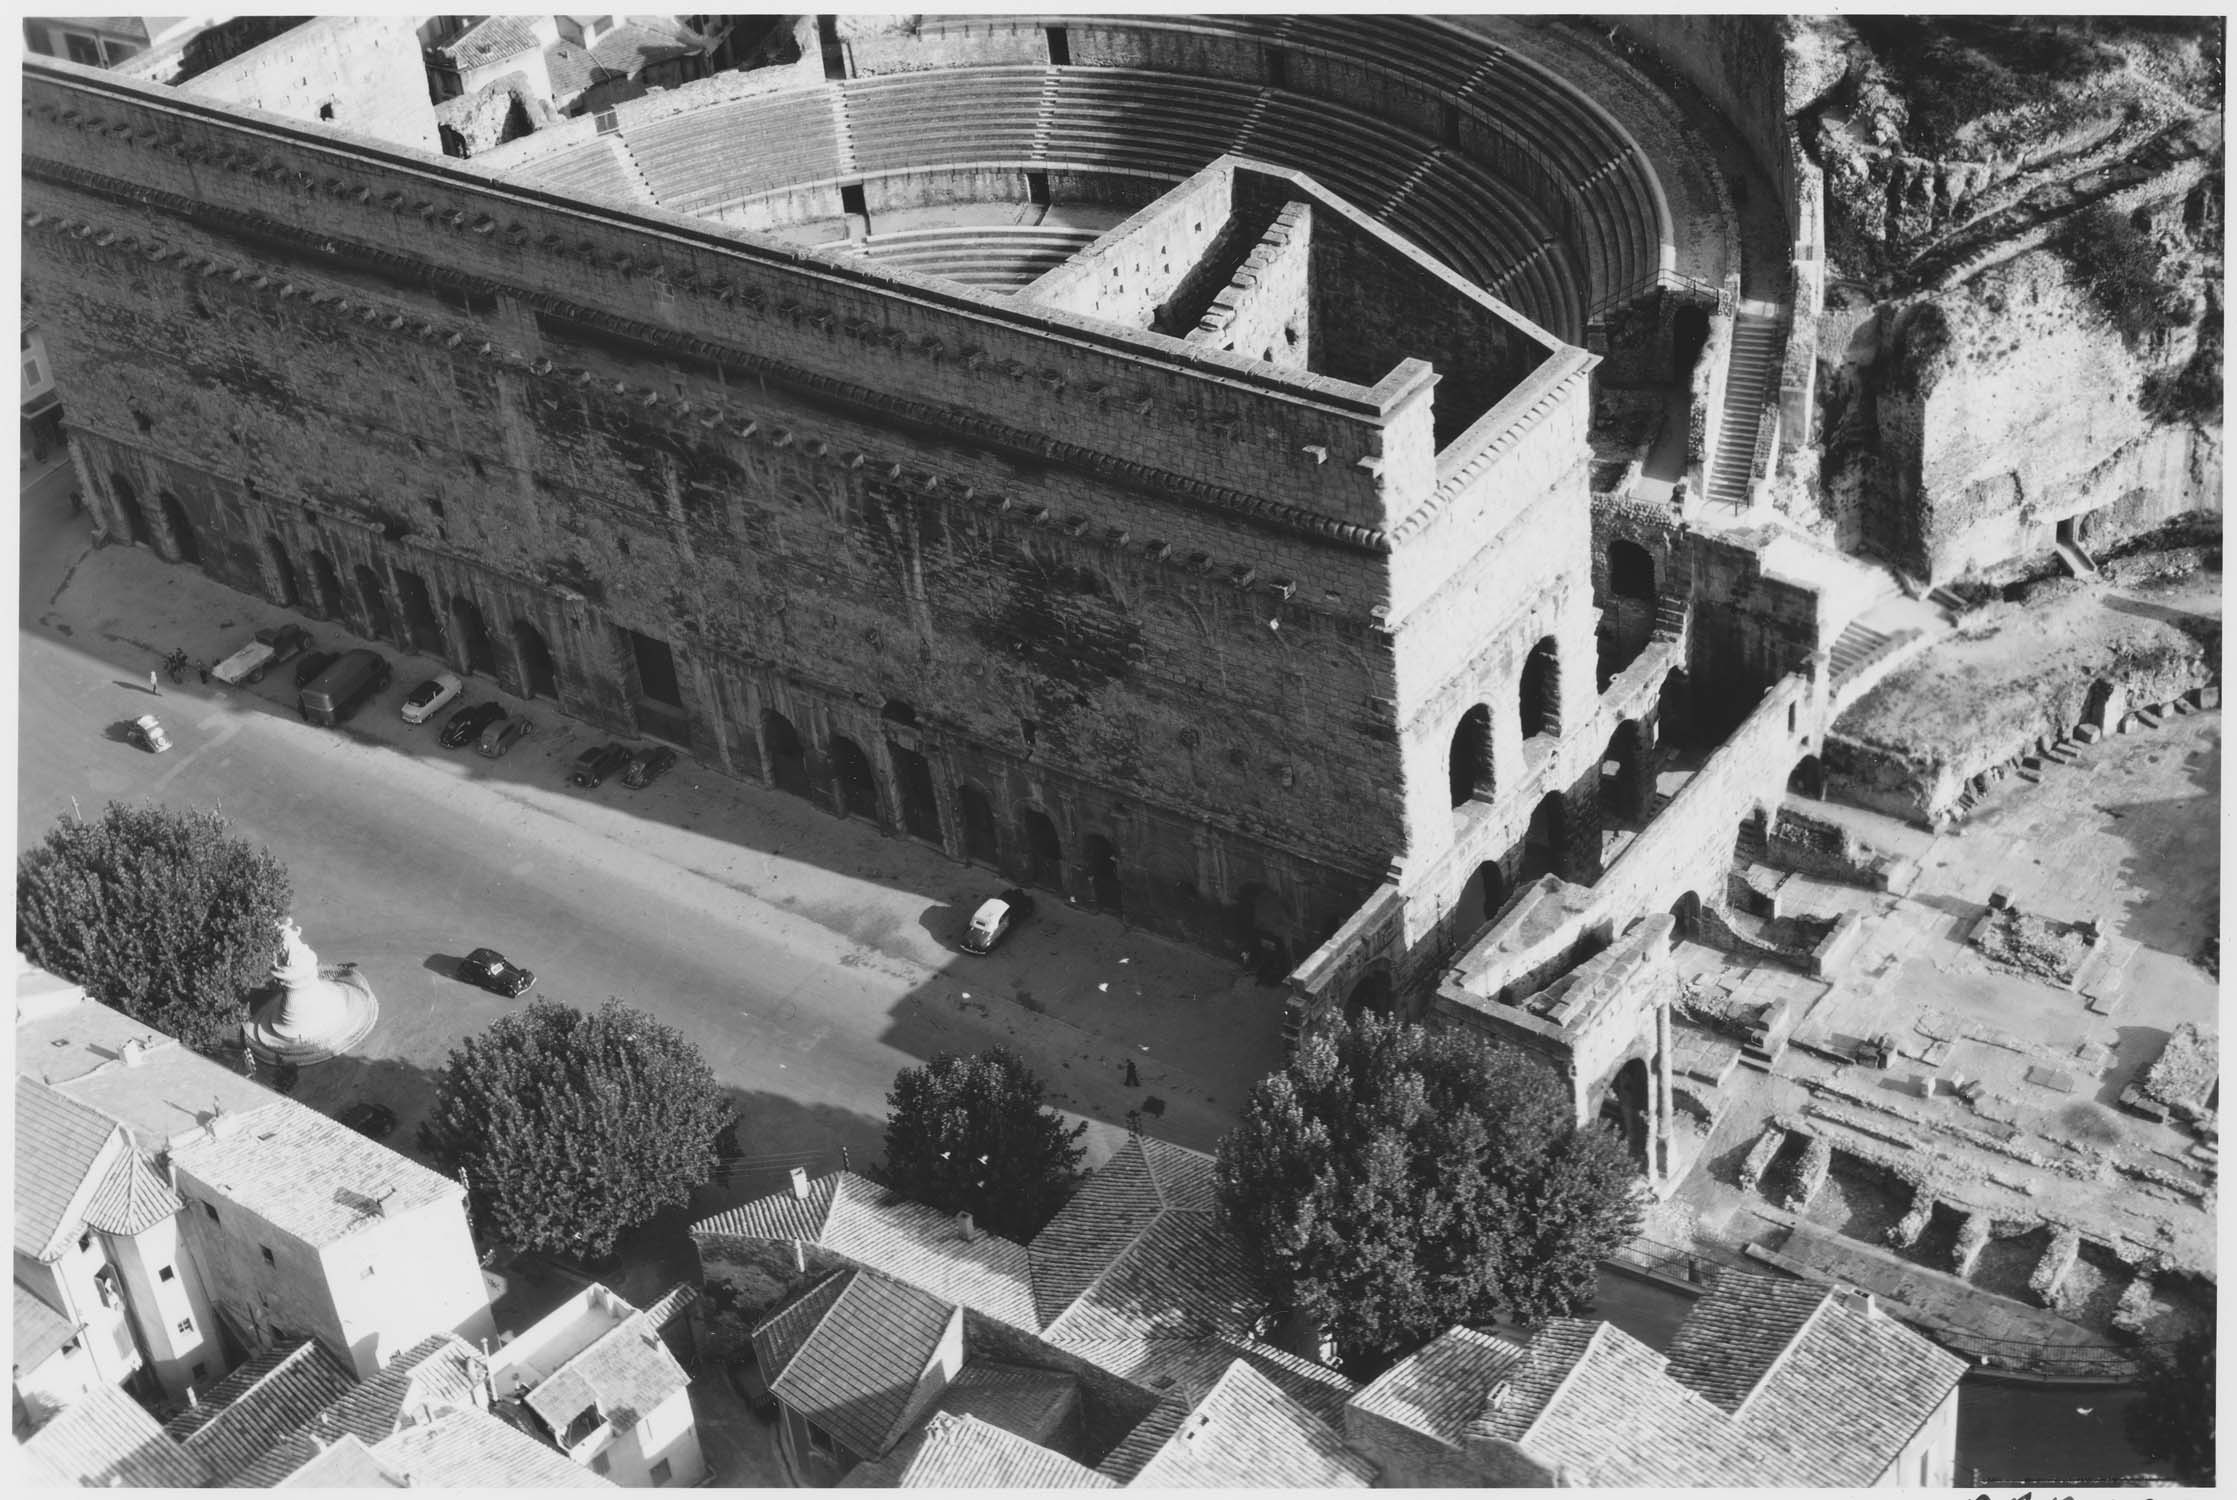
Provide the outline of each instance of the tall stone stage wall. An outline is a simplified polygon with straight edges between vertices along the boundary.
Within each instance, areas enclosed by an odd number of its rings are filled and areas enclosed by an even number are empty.
[[[111,535],[135,536],[232,584],[560,703],[591,722],[676,740],[721,769],[770,782],[1179,934],[1224,943],[1252,925],[1303,946],[1337,928],[1406,843],[1393,572],[1468,535],[1484,570],[1559,464],[1500,465],[1580,423],[1588,356],[1569,350],[1437,455],[1428,368],[1407,361],[1372,391],[1053,312],[1026,316],[988,297],[851,271],[655,212],[634,216],[492,184],[470,168],[342,140],[58,66],[26,71],[26,299],[57,342],[86,486]]]

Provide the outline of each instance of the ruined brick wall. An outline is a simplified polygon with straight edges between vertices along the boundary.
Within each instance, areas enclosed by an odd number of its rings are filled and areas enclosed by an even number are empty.
[[[1231,210],[1231,177],[1225,174],[1202,174],[1108,233],[1087,251],[1043,275],[1018,295],[1037,304],[1146,328],[1227,226]]]
[[[984,297],[911,294],[723,241],[488,190],[469,166],[408,168],[369,152],[180,113],[160,99],[89,98],[30,79],[29,302],[51,328],[97,506],[114,534],[196,559],[216,577],[562,704],[596,723],[664,734],[732,773],[763,778],[1187,936],[1225,936],[1271,892],[1290,937],[1334,930],[1403,842],[1388,728],[1372,707],[1394,697],[1391,643],[1369,616],[1391,589],[1372,537],[1400,493],[1379,468],[1428,473],[1427,430],[1400,436],[1371,393],[1269,387],[1251,365],[1185,369],[1116,345],[1100,325],[1025,326]],[[650,698],[630,632],[673,651],[681,702]],[[789,765],[771,714],[788,720],[805,753]]]
[[[1634,660],[1652,636],[1662,597],[1670,595],[1683,602],[1688,586],[1683,559],[1675,555],[1686,543],[1685,525],[1669,507],[1595,497],[1592,509],[1592,589],[1599,608],[1598,647],[1602,674],[1611,674]]]
[[[1831,647],[1818,591],[1805,584],[1765,572],[1759,555],[1742,543],[1694,533],[1689,558],[1695,588],[1689,663],[1693,690],[1692,705],[1696,728],[1715,735],[1736,724],[1754,708],[1765,688]]]
[[[315,18],[190,80],[182,90],[203,99],[265,110],[299,120],[324,122],[387,142],[437,152],[441,150],[420,47],[410,19],[400,15]]]
[[[1283,368],[1304,371],[1312,353],[1309,273],[1313,217],[1310,204],[1296,201],[1282,207],[1224,288],[1214,298],[1188,340],[1262,359]]]

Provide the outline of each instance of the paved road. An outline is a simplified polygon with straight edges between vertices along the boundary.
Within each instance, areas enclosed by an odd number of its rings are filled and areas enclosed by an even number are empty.
[[[305,936],[324,959],[361,962],[381,996],[382,1021],[355,1057],[307,1071],[301,1097],[328,1108],[357,1095],[384,1097],[410,1123],[426,1100],[425,1070],[509,1005],[449,978],[448,960],[487,943],[539,972],[538,993],[585,1005],[619,994],[681,1029],[743,1100],[749,1149],[763,1169],[877,1159],[885,1092],[895,1071],[933,1053],[1003,1041],[1027,1053],[1068,1107],[1111,1125],[1155,1095],[1151,1133],[1208,1149],[1278,1049],[1279,995],[1241,978],[1235,965],[1057,904],[990,958],[965,957],[952,944],[970,907],[998,878],[779,794],[682,768],[650,791],[569,789],[563,766],[597,735],[530,704],[539,732],[499,763],[436,747],[434,728],[402,725],[394,703],[428,663],[398,662],[397,684],[340,733],[297,721],[284,672],[252,690],[188,683],[149,697],[145,674],[174,644],[207,661],[284,613],[133,548],[90,548],[86,522],[68,509],[66,472],[23,491],[18,848],[30,846],[75,803],[89,814],[113,798],[219,806],[238,833],[268,845],[290,868]],[[174,751],[155,757],[113,738],[117,725],[152,709],[172,732]],[[1122,1087],[1126,1057],[1138,1061],[1144,1089]],[[309,621],[322,646],[340,637],[336,626]],[[739,1193],[768,1187],[765,1175],[734,1184]]]

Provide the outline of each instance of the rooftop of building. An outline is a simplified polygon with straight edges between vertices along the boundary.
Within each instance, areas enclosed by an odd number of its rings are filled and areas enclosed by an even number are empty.
[[[14,1308],[12,1327],[12,1361],[19,1376],[31,1372],[76,1336],[82,1326],[34,1295],[19,1281],[13,1286]]]
[[[131,1487],[198,1488],[209,1482],[210,1471],[200,1457],[171,1441],[149,1413],[119,1387],[96,1384],[48,1420],[19,1445],[18,1482],[41,1487]]]
[[[151,1152],[204,1127],[214,1111],[240,1115],[289,1102],[234,1069],[223,1067],[157,1030],[37,970],[19,968],[15,1071],[19,1077],[37,1080],[126,1127],[141,1150]]]
[[[14,1247],[17,1255],[43,1261],[58,1258],[77,1235],[88,1201],[110,1165],[127,1154],[118,1126],[99,1113],[33,1082],[22,1082],[16,1090]]]
[[[1113,1480],[1050,1449],[975,1417],[938,1410],[904,1443],[884,1460],[856,1465],[842,1480],[840,1487],[1054,1490],[1112,1488]]]
[[[1238,1488],[1293,1490],[1370,1487],[1377,1471],[1373,1463],[1347,1449],[1340,1434],[1325,1421],[1305,1409],[1249,1363],[1238,1358],[1147,1457],[1129,1483],[1151,1489]]]
[[[455,1408],[406,1426],[371,1446],[370,1455],[381,1467],[402,1476],[410,1488],[562,1488],[611,1487],[611,1482],[482,1410],[469,1406]]]
[[[941,1298],[872,1271],[850,1268],[832,1273],[754,1328],[752,1335],[757,1362],[773,1395],[829,1432],[850,1451],[867,1458],[887,1454],[932,1405],[939,1392],[925,1388],[923,1376],[932,1365],[960,1309]]]
[[[198,1397],[196,1403],[167,1422],[163,1430],[174,1441],[206,1462],[216,1479],[229,1479],[350,1392],[356,1384],[353,1374],[333,1360],[314,1342],[305,1340],[257,1352]]]
[[[482,17],[450,39],[432,50],[445,55],[460,69],[477,68],[502,61],[536,49],[543,44],[537,33],[537,17],[525,15],[508,14]]]
[[[690,1380],[664,1342],[652,1321],[643,1313],[631,1310],[530,1387],[523,1400],[554,1433],[567,1434],[589,1413],[592,1423],[603,1420],[624,1431],[686,1389]],[[514,1378],[527,1373],[515,1368],[504,1378]]]
[[[375,1451],[404,1421],[437,1415],[447,1408],[473,1408],[485,1374],[482,1356],[457,1336],[439,1333],[402,1352],[381,1371],[357,1383],[279,1439],[268,1451],[239,1469],[230,1482],[235,1487],[273,1487],[346,1436],[354,1436]]]

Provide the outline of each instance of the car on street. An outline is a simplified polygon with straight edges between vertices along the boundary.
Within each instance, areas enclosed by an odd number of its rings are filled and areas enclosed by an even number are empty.
[[[510,716],[501,718],[484,728],[477,744],[478,754],[488,758],[502,757],[510,748],[534,729],[534,722],[525,716]]]
[[[269,664],[276,665],[291,660],[309,649],[312,644],[312,636],[299,625],[289,624],[280,627],[261,629],[256,632],[256,639],[271,646],[272,654]]]
[[[131,742],[152,753],[162,753],[171,749],[171,743],[163,727],[153,714],[145,714],[137,717],[128,728],[127,733]]]
[[[490,701],[460,708],[452,714],[440,734],[440,744],[447,748],[458,748],[477,740],[490,725],[508,717],[507,711],[501,704]]]
[[[632,788],[644,788],[660,778],[675,766],[678,758],[675,750],[666,746],[659,746],[647,751],[640,751],[633,755],[621,775],[625,785]]]
[[[974,913],[962,941],[963,947],[968,951],[981,954],[989,952],[1017,926],[1031,916],[1035,908],[1034,899],[1021,888],[1009,888],[983,902]]]
[[[458,966],[458,977],[487,991],[510,998],[519,996],[535,983],[534,973],[509,962],[501,953],[489,948],[476,948]]]
[[[299,626],[291,625],[264,628],[256,631],[251,641],[211,668],[208,675],[227,685],[260,683],[271,667],[285,662],[306,651],[311,646],[311,636]]]
[[[295,686],[300,689],[315,679],[338,658],[339,653],[327,651],[312,651],[304,656],[296,667]]]
[[[404,699],[401,709],[402,718],[408,723],[421,725],[444,707],[459,697],[463,689],[463,682],[454,674],[445,672],[420,683]]]
[[[587,788],[596,788],[630,762],[631,754],[627,747],[617,742],[587,749],[579,755],[570,771],[569,779],[575,785]]]

